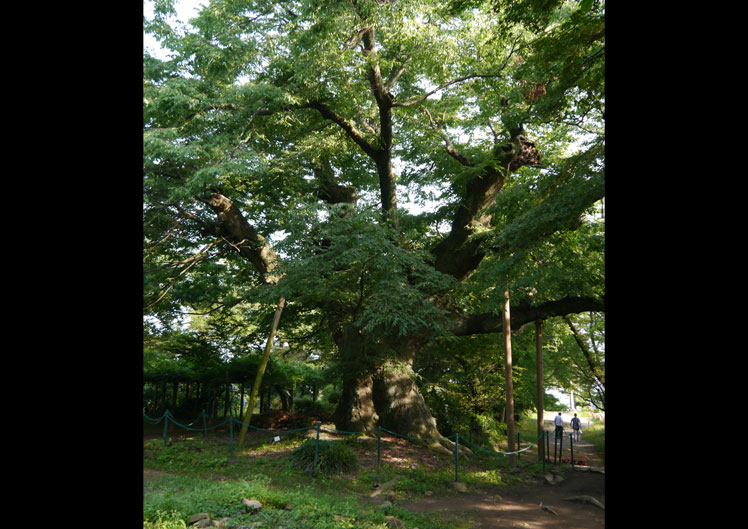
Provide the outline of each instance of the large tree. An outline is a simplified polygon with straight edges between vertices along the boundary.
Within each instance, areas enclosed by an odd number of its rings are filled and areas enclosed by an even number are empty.
[[[318,1],[212,0],[186,28],[173,24],[171,2],[159,0],[145,27],[173,52],[169,60],[144,57],[144,165],[145,305],[147,314],[168,319],[185,307],[206,313],[236,309],[263,329],[262,318],[282,295],[288,299],[286,339],[327,350],[344,388],[334,418],[338,428],[351,431],[380,425],[414,436],[437,437],[440,431],[417,386],[412,367],[421,348],[438,338],[449,355],[449,336],[502,332],[500,292],[507,286],[512,294],[511,329],[535,320],[603,309],[602,230],[591,214],[604,195],[604,3],[596,1],[521,0],[501,1],[362,0]],[[416,214],[413,203],[426,207]]]

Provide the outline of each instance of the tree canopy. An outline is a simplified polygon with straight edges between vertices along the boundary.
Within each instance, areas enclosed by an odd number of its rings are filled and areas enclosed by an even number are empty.
[[[263,339],[279,297],[287,300],[278,337],[293,351],[324,362],[342,385],[334,421],[345,429],[378,421],[407,434],[437,431],[426,399],[445,379],[433,366],[447,364],[468,378],[500,380],[499,339],[504,288],[512,294],[512,332],[533,321],[554,319],[569,348],[578,347],[573,364],[596,399],[604,382],[604,338],[604,113],[604,1],[592,0],[342,0],[318,1],[212,0],[186,27],[175,23],[173,1],[156,0],[144,27],[171,52],[167,60],[144,54],[144,313],[167,331],[187,315],[204,325],[202,337],[234,356],[244,356]],[[472,398],[482,411],[497,395],[477,392]]]

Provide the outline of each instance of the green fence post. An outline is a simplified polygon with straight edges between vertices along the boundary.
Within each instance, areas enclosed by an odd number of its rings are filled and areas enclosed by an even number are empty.
[[[558,455],[559,463],[561,462],[563,451],[563,434],[562,432],[560,436],[559,449],[559,453]]]
[[[545,445],[547,438],[547,436],[545,431],[544,430],[541,434],[541,442],[539,443],[541,447],[545,448],[547,446]],[[543,474],[545,474],[546,455],[543,452],[542,458],[543,470]],[[542,451],[545,452],[545,450]]]
[[[455,451],[455,481],[458,481],[459,458],[459,433],[456,434]]]
[[[570,448],[571,460],[571,464],[572,468],[574,467],[574,463],[573,446],[573,433],[570,433]]]
[[[316,423],[316,438],[315,447],[314,466],[313,473],[316,474],[318,458],[319,437],[320,433],[320,423]]]
[[[517,461],[519,462],[521,454],[520,449],[520,434],[518,431],[517,436]]]
[[[204,409],[202,411],[203,422],[204,424],[204,439],[207,439],[207,426],[206,413]]]
[[[230,439],[230,457],[233,458],[233,421],[234,421],[233,417],[230,417],[229,423]]]
[[[545,439],[546,447],[544,458],[548,460],[549,463],[550,461],[550,441],[549,432],[548,432],[544,430]]]
[[[554,456],[553,461],[554,465],[557,463],[558,455],[557,456],[558,442],[558,438],[559,438],[558,434],[554,432]]]
[[[164,414],[164,418],[165,420],[163,437],[164,447],[168,446],[167,445],[168,429],[168,420],[169,414],[168,409]]]
[[[381,426],[378,426],[377,429],[377,476],[379,477],[380,472],[381,450]]]

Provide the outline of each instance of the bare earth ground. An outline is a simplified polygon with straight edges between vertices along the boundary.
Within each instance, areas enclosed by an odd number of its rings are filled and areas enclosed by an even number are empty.
[[[444,515],[470,519],[475,522],[474,529],[504,529],[515,528],[538,529],[600,529],[605,527],[605,512],[600,507],[586,503],[564,500],[574,496],[590,496],[605,505],[605,473],[570,469],[570,465],[546,463],[546,473],[557,472],[565,478],[559,483],[549,484],[544,479],[519,471],[514,475],[523,479],[520,483],[510,486],[492,489],[468,490],[467,492],[413,499],[398,499],[397,504],[411,511],[424,513],[437,512]],[[441,467],[451,463],[433,455],[402,438],[382,436],[382,462],[405,468],[430,467]],[[574,444],[574,460],[586,460],[588,466],[604,469],[604,459],[595,453],[594,446],[583,439]],[[376,461],[376,451],[372,459],[370,451],[361,454],[360,461],[364,468],[374,468]],[[521,462],[537,461],[536,447],[521,454]],[[156,479],[165,473],[144,468],[144,482]],[[288,457],[286,453],[266,453],[261,457]],[[564,457],[569,457],[568,432],[564,444]],[[551,457],[554,448],[551,443]],[[384,499],[378,498],[375,503]]]
[[[605,527],[605,512],[597,506],[564,499],[575,496],[591,496],[605,506],[605,475],[597,472],[570,470],[570,465],[558,465],[569,469],[561,483],[552,485],[534,478],[513,487],[484,491],[455,494],[450,496],[425,498],[401,505],[414,512],[462,512],[475,521],[475,529],[503,529],[516,528],[539,529],[599,529]],[[581,441],[574,448],[575,459],[586,459],[589,465],[604,467],[604,460],[595,454],[592,444]],[[550,507],[553,512],[545,511],[542,506]],[[545,469],[549,471],[554,465],[547,465]]]

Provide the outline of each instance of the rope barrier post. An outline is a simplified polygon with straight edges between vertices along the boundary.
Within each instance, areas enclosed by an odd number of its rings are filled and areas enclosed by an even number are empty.
[[[550,441],[549,432],[545,431],[544,430],[546,446],[546,450],[544,455],[546,460],[547,459],[549,463],[550,461]]]
[[[544,446],[547,441],[547,436],[545,431],[544,430],[541,434],[541,439],[540,446],[544,447]],[[543,470],[543,474],[545,474],[545,470],[546,458],[544,453],[542,459]]]
[[[381,426],[377,426],[377,476],[379,479],[380,472],[381,450]]]
[[[316,437],[315,448],[314,463],[313,474],[316,474],[317,469],[318,457],[319,441],[320,429],[320,425],[319,421],[316,425]]]
[[[201,413],[202,415],[204,426],[204,439],[207,439],[207,426],[206,413],[204,409],[203,409]]]
[[[537,440],[538,444],[538,460],[543,460],[544,458],[545,445],[544,436],[544,431],[541,431],[541,432],[538,436]]]
[[[455,451],[455,481],[458,481],[459,458],[459,433],[456,434]]]
[[[557,462],[557,458],[558,458],[557,454],[558,444],[558,440],[559,436],[556,432],[554,435],[554,455],[553,460],[554,466]]]
[[[164,418],[165,420],[163,438],[164,447],[168,446],[167,445],[168,429],[168,422],[169,414],[168,409],[164,414]]]
[[[560,464],[561,460],[563,452],[563,431],[560,436],[559,450],[558,459],[559,457],[559,462]]]
[[[517,436],[517,451],[518,451],[517,456],[517,460],[519,463],[521,453],[520,438],[520,434],[518,431]]]
[[[569,434],[570,438],[570,446],[571,462],[572,470],[574,466],[574,462],[573,443],[573,434],[571,433]]]
[[[229,421],[230,442],[230,458],[233,458],[233,422],[234,420],[232,416]]]

